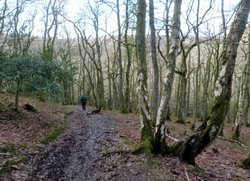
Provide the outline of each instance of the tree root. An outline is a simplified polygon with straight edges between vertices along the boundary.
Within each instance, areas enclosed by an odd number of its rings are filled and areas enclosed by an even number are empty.
[[[249,150],[250,146],[246,145],[239,141],[231,139],[228,139],[224,137],[220,136],[217,137],[220,139],[234,143],[235,143],[245,148],[248,148]]]

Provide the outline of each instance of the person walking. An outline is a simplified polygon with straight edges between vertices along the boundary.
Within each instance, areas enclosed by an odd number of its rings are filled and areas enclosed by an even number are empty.
[[[82,95],[80,99],[81,105],[82,105],[82,109],[85,110],[86,109],[87,101],[88,100],[86,96]]]

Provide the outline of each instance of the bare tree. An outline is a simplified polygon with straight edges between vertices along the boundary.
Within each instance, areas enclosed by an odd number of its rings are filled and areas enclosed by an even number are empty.
[[[238,96],[238,102],[237,100],[238,106],[236,107],[238,107],[235,120],[233,133],[232,138],[236,140],[239,140],[241,131],[241,126],[246,122],[247,118],[248,111],[249,105],[249,74],[248,76],[250,68],[249,67],[250,63],[249,53],[250,49],[249,45],[250,37],[250,33],[248,33],[248,50],[247,48],[248,53],[245,52],[244,47],[242,49],[244,56],[242,57],[243,61],[242,61],[243,63],[245,59],[245,63],[241,75],[239,83]]]
[[[175,0],[174,7],[173,21],[171,39],[171,46],[168,58],[169,63],[166,75],[165,76],[163,95],[161,99],[160,106],[157,113],[156,121],[155,125],[155,129],[153,131],[153,122],[149,110],[148,102],[147,83],[147,67],[145,49],[145,24],[146,8],[146,4],[145,0],[138,0],[137,28],[136,38],[137,52],[137,57],[139,65],[138,70],[139,87],[140,95],[140,103],[141,125],[141,143],[136,151],[140,151],[153,152],[151,151],[166,153],[167,147],[165,137],[165,130],[164,117],[168,108],[171,95],[175,69],[176,59],[179,46],[179,42],[180,38],[179,34],[180,32],[180,22],[181,6],[182,0]]]
[[[237,54],[237,49],[238,45],[246,26],[249,13],[250,9],[250,0],[242,0],[240,3],[229,33],[226,39],[225,49],[223,50],[222,65],[220,72],[219,77],[216,83],[216,88],[214,94],[215,98],[211,109],[209,115],[199,128],[190,136],[184,141],[178,142],[175,146],[174,144],[176,154],[177,154],[186,162],[191,164],[195,164],[195,157],[199,154],[216,139],[223,123],[228,110],[231,95],[232,83],[232,79],[235,65],[235,61]]]
[[[152,116],[153,121],[155,122],[157,114],[159,101],[159,70],[157,61],[156,46],[156,37],[155,32],[154,13],[154,2],[153,0],[149,0],[149,21],[151,34],[150,36],[151,54],[151,59],[153,67],[153,84],[152,107],[153,111]]]
[[[124,94],[125,100],[125,112],[131,112],[131,91],[131,74],[132,57],[134,46],[131,46],[131,43],[133,43],[133,35],[129,36],[128,31],[129,31],[130,19],[130,10],[132,4],[133,6],[133,2],[130,0],[126,0],[126,6],[125,15],[126,13],[125,25],[124,40],[126,51],[127,62],[125,80],[126,80],[125,84],[126,82],[125,96]]]
[[[171,40],[171,44],[170,51],[167,58],[169,63],[167,69],[167,73],[166,73],[163,87],[163,91],[160,103],[160,105],[158,109],[155,128],[155,145],[158,150],[156,151],[158,152],[162,152],[162,153],[166,152],[166,145],[164,117],[165,116],[169,106],[172,90],[175,72],[176,64],[177,52],[178,54],[180,39],[180,22],[181,8],[182,0],[175,0],[174,3],[174,10],[172,28]]]
[[[56,38],[57,38],[59,22],[59,18],[58,20],[60,14],[64,14],[63,11],[64,5],[65,7],[66,0],[49,0],[48,4],[46,5],[45,6],[45,16],[43,42],[43,46],[42,50],[43,58],[47,60],[52,60],[54,55],[54,47]]]
[[[150,115],[148,103],[147,80],[147,69],[146,54],[145,49],[146,51],[145,32],[145,28],[146,8],[146,4],[145,0],[139,0],[137,1],[138,7],[137,17],[136,38],[136,51],[138,62],[138,75],[140,98],[140,103],[139,103],[141,118],[141,140],[142,144],[138,150],[139,151],[141,151],[141,149],[151,152],[153,149],[152,145],[153,145],[152,121]]]
[[[122,54],[121,43],[122,39],[121,41],[122,36],[121,32],[121,28],[120,11],[120,5],[119,0],[116,0],[116,9],[117,19],[118,35],[118,55],[119,71],[119,100],[120,100],[119,102],[122,112],[125,112],[124,108],[125,108],[124,102],[123,89],[123,84],[124,80],[123,75],[124,74],[123,71],[123,66],[122,61],[123,63]]]
[[[97,83],[98,103],[98,108],[105,108],[105,104],[104,89],[104,81],[102,64],[101,57],[101,50],[99,32],[100,31],[99,24],[99,18],[101,15],[100,7],[97,3],[95,7],[92,7],[91,3],[89,1],[88,3],[89,7],[91,12],[93,16],[92,22],[94,27],[95,33],[95,41],[96,59],[96,65],[95,63],[97,74]],[[93,49],[92,49],[93,51],[95,50]]]

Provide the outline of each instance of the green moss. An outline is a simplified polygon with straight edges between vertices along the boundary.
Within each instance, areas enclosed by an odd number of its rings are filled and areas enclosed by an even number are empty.
[[[250,169],[250,158],[246,158],[248,159],[243,160],[240,165],[242,168],[246,169]]]
[[[137,145],[135,147],[133,151],[134,154],[143,153],[147,153],[145,154],[151,155],[154,149],[154,138],[153,131],[152,120],[147,120],[144,122],[144,126],[141,131],[141,142]]]
[[[235,127],[233,133],[232,137],[230,137],[234,140],[238,140],[239,142],[240,132],[240,126],[239,125]]]
[[[231,138],[232,140],[236,140],[239,141],[239,135],[235,133],[234,133]]]
[[[126,139],[124,139],[124,144],[132,146],[135,144],[132,140]]]
[[[62,125],[57,127],[58,128],[53,129],[55,130],[53,131],[46,137],[41,141],[41,143],[47,145],[55,140],[65,131],[67,126],[66,123]]]
[[[12,169],[11,168],[11,163],[10,162],[8,163],[6,162],[2,167],[0,170],[0,174],[9,173],[10,173]]]
[[[190,130],[194,131],[195,129],[195,123],[192,123],[190,127]]]
[[[15,154],[16,152],[16,148],[15,144],[7,144],[7,145],[0,147],[0,151],[7,153],[7,152],[10,153]]]
[[[72,106],[62,106],[59,108],[59,112],[60,112],[66,115],[67,116],[73,113],[74,113],[74,107]]]
[[[181,124],[185,124],[185,122],[183,118],[180,118],[175,122]]]
[[[8,160],[3,164],[1,169],[0,170],[0,174],[9,173],[13,170],[12,169],[11,167],[14,165],[21,163],[27,163],[29,159],[28,157],[24,156],[19,159],[13,160]]]
[[[244,178],[243,178],[239,176],[237,176],[237,181],[245,181]]]
[[[178,142],[170,146],[169,149],[170,153],[174,154],[175,155],[179,155],[179,154],[183,147],[183,143],[185,142],[181,141],[179,142]]]
[[[147,161],[148,166],[152,167],[156,166],[160,164],[160,162],[152,157],[149,157]]]
[[[25,112],[21,112],[20,110],[14,114],[9,115],[9,116],[8,120],[13,120],[17,121],[23,119],[27,117],[27,114]]]
[[[146,139],[137,145],[135,147],[132,152],[134,154],[144,153],[148,155],[152,155],[153,150],[153,146],[152,141],[149,137],[149,139]]]
[[[74,110],[70,109],[68,109],[63,113],[67,116],[68,116],[74,113]]]

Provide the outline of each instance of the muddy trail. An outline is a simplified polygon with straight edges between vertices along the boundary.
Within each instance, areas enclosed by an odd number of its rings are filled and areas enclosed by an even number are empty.
[[[92,111],[88,108],[84,112],[79,105],[73,114],[68,117],[68,129],[63,135],[43,152],[35,157],[33,161],[31,173],[29,175],[28,180],[33,180],[35,179],[42,180],[110,180],[114,176],[112,169],[108,168],[108,171],[104,166],[106,156],[104,156],[110,148],[118,148],[120,145],[117,132],[117,124],[113,121],[107,118],[102,114],[88,114]]]
[[[134,143],[138,143],[139,137],[139,130],[140,122],[133,116],[123,115],[104,111],[100,113],[92,115],[90,107],[83,111],[80,106],[76,106],[75,112],[67,117],[68,125],[68,130],[42,152],[38,154],[31,160],[30,165],[26,179],[30,181],[36,180],[49,181],[103,181],[110,180],[125,181],[144,181],[148,180],[156,181],[179,180],[177,181],[196,180],[236,180],[241,179],[246,180],[250,180],[250,173],[246,170],[239,168],[239,162],[245,153],[235,153],[231,150],[218,148],[216,153],[213,151],[215,147],[211,147],[197,158],[197,162],[203,169],[199,170],[182,162],[176,157],[170,155],[162,156],[161,155],[147,156],[143,154],[137,155],[130,154],[129,150],[133,149]],[[242,156],[238,159],[237,155]],[[228,158],[232,153],[232,157]]]
[[[91,114],[91,109],[87,107],[87,110],[83,111],[80,106],[77,106],[75,112],[67,118],[68,124],[68,129],[59,139],[54,142],[43,151],[34,157],[31,162],[27,180],[32,181],[36,180],[53,181],[67,181],[77,181],[116,180],[120,181],[127,180],[135,181],[156,180],[176,180],[175,178],[179,177],[179,180],[186,180],[183,175],[178,173],[177,177],[173,176],[162,164],[166,166],[170,164],[176,165],[178,161],[174,158],[169,160],[167,164],[165,162],[161,162],[162,156],[158,159],[148,158],[145,154],[137,155],[130,154],[131,144],[127,137],[128,135],[132,136],[130,132],[139,122],[134,125],[129,125],[125,122],[118,121],[110,115],[105,113]]]

